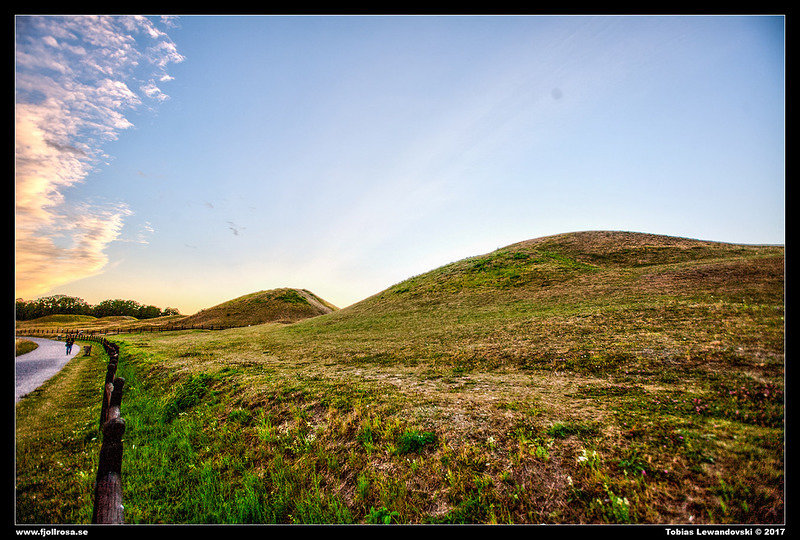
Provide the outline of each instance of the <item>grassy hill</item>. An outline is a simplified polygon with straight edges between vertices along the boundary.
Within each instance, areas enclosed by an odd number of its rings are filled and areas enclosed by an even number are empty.
[[[746,341],[758,349],[768,346],[782,354],[783,337],[783,246],[746,246],[636,233],[600,231],[564,234],[520,242],[481,256],[466,258],[396,284],[382,292],[328,316],[286,328],[284,334],[314,342],[317,349],[329,343],[339,357],[348,353],[354,358],[386,355],[414,362],[445,358],[478,365],[510,362],[524,367],[538,363],[557,365],[591,353],[653,359],[677,354],[688,346],[703,347],[714,341],[716,349],[738,349]],[[757,306],[771,306],[766,312]]]
[[[206,325],[215,324],[237,326],[257,325],[269,322],[289,323],[308,318],[329,313],[336,310],[335,306],[304,289],[280,288],[265,291],[261,291],[242,296],[201,311],[182,320],[180,324],[195,325]]]
[[[739,245],[627,232],[589,231],[533,239],[454,262],[402,282],[356,304],[287,325],[263,325],[212,332],[189,331],[115,336],[122,348],[121,372],[134,389],[126,395],[126,448],[123,469],[140,473],[127,476],[126,514],[132,522],[479,523],[780,523],[784,518],[784,247]]]
[[[71,329],[75,330],[80,329],[103,329],[111,327],[122,327],[135,325],[141,321],[133,316],[116,316],[96,317],[88,315],[76,315],[55,314],[24,321],[16,321],[16,330],[21,331],[33,329]],[[144,319],[150,324],[155,324],[154,321],[165,319],[165,317],[155,319]],[[174,320],[176,316],[168,317]]]
[[[638,233],[595,231],[564,234],[520,242],[484,255],[464,259],[407,280],[357,305],[359,310],[372,309],[379,303],[394,303],[392,297],[413,303],[419,298],[447,303],[457,302],[467,296],[480,296],[488,292],[493,303],[523,296],[564,295],[570,296],[568,290],[573,289],[581,295],[608,295],[610,287],[655,292],[651,278],[655,274],[666,273],[667,279],[688,280],[693,275],[703,278],[694,280],[697,287],[705,289],[712,285],[733,286],[733,276],[726,274],[742,269],[742,262],[767,257],[775,262],[783,257],[783,248],[772,246],[746,246]],[[757,265],[745,264],[757,280],[766,273]],[[782,279],[781,273],[775,277]]]
[[[34,350],[38,348],[38,344],[29,340],[17,338],[15,340],[15,356],[19,356],[25,354]]]
[[[69,323],[80,323],[93,322],[97,320],[95,316],[84,315],[58,314],[54,314],[23,322],[30,324],[50,324],[54,323],[58,324]]]

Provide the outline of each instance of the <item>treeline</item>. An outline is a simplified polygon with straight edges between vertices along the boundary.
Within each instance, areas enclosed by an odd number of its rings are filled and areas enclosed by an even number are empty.
[[[179,310],[169,307],[162,309],[152,305],[143,305],[135,301],[118,299],[110,300],[105,300],[93,306],[79,298],[62,295],[55,295],[28,301],[21,299],[16,299],[16,319],[21,321],[34,319],[50,315],[60,314],[75,315],[88,315],[96,317],[117,316],[130,316],[139,319],[148,319],[168,315],[180,315]]]

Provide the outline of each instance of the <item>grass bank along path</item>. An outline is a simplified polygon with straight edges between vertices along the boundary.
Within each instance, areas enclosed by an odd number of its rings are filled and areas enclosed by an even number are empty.
[[[39,387],[46,381],[60,371],[69,360],[76,356],[81,349],[78,345],[73,346],[71,353],[65,354],[65,342],[29,337],[25,338],[39,345],[36,349],[28,353],[16,357],[15,372],[16,376],[15,393],[15,401],[19,402],[22,397]]]
[[[15,461],[16,475],[15,514],[17,524],[87,524],[91,522],[93,499],[93,489],[102,437],[99,427],[101,400],[108,359],[102,347],[94,346],[88,358],[81,353],[65,364],[61,370],[17,403],[15,413]],[[63,346],[57,350],[65,357]],[[79,349],[79,341],[73,350]]]

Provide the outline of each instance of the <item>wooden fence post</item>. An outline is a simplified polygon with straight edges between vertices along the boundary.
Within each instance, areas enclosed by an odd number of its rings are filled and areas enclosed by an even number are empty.
[[[101,430],[105,424],[107,420],[108,412],[110,406],[111,398],[114,389],[114,385],[110,382],[106,382],[104,386],[103,399],[101,406],[100,424]]]
[[[122,503],[121,469],[123,448],[122,437],[125,430],[125,423],[120,414],[122,396],[125,380],[115,376],[119,357],[119,350],[118,346],[98,336],[96,340],[103,345],[109,357],[108,368],[105,381],[101,414],[101,426],[103,433],[95,485],[95,496],[92,520],[92,524],[124,524],[124,509]]]
[[[124,509],[122,503],[121,468],[123,447],[122,439],[125,429],[124,419],[117,417],[109,420],[103,427],[103,440],[100,452],[95,490],[95,498],[92,521],[93,524],[124,524]]]
[[[109,403],[106,422],[110,421],[121,416],[120,412],[122,396],[122,393],[125,382],[124,378],[115,378],[112,386],[112,390]]]

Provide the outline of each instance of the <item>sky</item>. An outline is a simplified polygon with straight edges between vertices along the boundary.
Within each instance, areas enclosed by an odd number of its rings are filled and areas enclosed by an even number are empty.
[[[78,296],[91,304],[120,297],[189,314],[247,293],[281,287],[304,288],[343,308],[405,279],[458,260],[531,238],[582,230],[624,230],[745,244],[784,244],[785,19],[781,16],[425,16],[421,15],[353,16],[20,16],[15,16],[15,231],[16,297],[28,300],[51,294]]]

